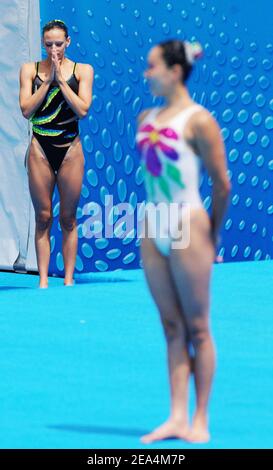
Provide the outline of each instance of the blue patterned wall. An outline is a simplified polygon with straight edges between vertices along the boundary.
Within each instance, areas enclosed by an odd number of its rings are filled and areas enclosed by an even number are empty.
[[[268,42],[270,22],[259,25],[255,24],[255,8],[249,11],[242,9],[243,1],[155,0],[99,0],[87,1],[41,0],[41,14],[42,24],[50,19],[61,18],[68,24],[72,40],[68,57],[80,62],[92,63],[95,70],[94,97],[92,108],[88,116],[81,123],[81,133],[86,161],[85,177],[78,213],[79,248],[76,267],[78,272],[98,271],[139,267],[139,242],[133,232],[124,239],[89,238],[87,229],[90,225],[89,218],[96,215],[97,203],[105,206],[105,195],[112,194],[114,203],[129,202],[134,207],[144,199],[143,176],[140,168],[134,140],[137,114],[143,109],[162,102],[152,99],[142,74],[145,67],[146,54],[151,46],[161,40],[173,37],[196,39],[202,43],[205,52],[203,60],[199,62],[189,83],[191,93],[197,101],[206,106],[218,119],[226,145],[230,177],[233,187],[230,206],[223,229],[220,253],[226,261],[270,259],[273,255],[272,241],[273,227],[272,173],[273,169],[272,136],[273,123],[272,68],[273,44]],[[57,221],[59,208],[58,195],[54,194],[54,223],[51,240],[52,244],[51,273],[62,274],[63,266],[60,228]],[[210,208],[210,180],[204,175],[201,186],[205,207]],[[113,210],[110,215],[115,223],[116,235],[123,230],[117,214]],[[90,227],[96,232],[103,228],[96,222]],[[251,31],[247,29],[249,15]]]

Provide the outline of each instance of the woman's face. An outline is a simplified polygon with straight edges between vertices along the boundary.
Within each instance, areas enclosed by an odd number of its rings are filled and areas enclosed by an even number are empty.
[[[66,47],[70,44],[70,38],[65,38],[65,33],[62,29],[58,28],[54,28],[44,33],[43,42],[45,48],[48,56],[50,59],[52,56],[53,51],[55,51],[59,60],[61,60],[64,56]]]
[[[156,96],[165,96],[169,95],[173,88],[180,80],[177,71],[177,66],[172,67],[168,67],[162,56],[162,50],[158,45],[150,50],[147,61],[148,65],[147,69],[144,73],[145,79],[146,77],[151,88],[152,94]]]

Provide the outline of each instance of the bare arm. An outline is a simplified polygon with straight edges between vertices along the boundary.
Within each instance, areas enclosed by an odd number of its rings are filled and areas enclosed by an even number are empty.
[[[216,243],[217,237],[227,206],[229,194],[231,189],[231,185],[227,176],[227,170],[225,150],[219,127],[214,118],[206,111],[198,113],[193,125],[194,137],[194,141],[197,148],[198,152],[202,159],[210,177],[211,177],[213,185],[212,190],[212,202],[211,225],[212,236],[215,243]]]
[[[51,76],[48,77],[34,94],[32,94],[32,84],[35,70],[34,63],[28,63],[22,65],[20,72],[20,92],[19,99],[20,107],[23,115],[27,120],[37,110],[43,101],[48,91],[52,78]]]
[[[74,92],[63,78],[58,79],[58,83],[65,99],[69,105],[77,115],[81,118],[85,117],[90,107],[92,100],[92,92],[93,76],[94,74],[93,69],[90,65],[86,64],[82,64],[79,68],[79,88],[78,95]]]

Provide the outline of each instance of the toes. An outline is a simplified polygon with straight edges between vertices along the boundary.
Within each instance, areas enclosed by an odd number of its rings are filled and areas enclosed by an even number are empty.
[[[165,432],[161,431],[163,432],[152,433],[144,436],[140,439],[142,443],[147,444],[157,441],[169,439],[177,439],[188,440],[188,432],[184,432],[182,433],[176,430],[166,430]]]
[[[155,440],[157,440],[155,436],[153,435],[155,434],[149,434],[144,436],[140,439],[143,444],[148,444],[154,441]]]

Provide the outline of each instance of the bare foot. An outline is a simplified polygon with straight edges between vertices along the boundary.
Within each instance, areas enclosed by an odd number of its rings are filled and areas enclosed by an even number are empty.
[[[70,282],[72,281],[64,281],[64,286],[74,286],[74,281]]]
[[[194,443],[207,443],[210,439],[210,435],[208,429],[207,418],[203,416],[195,416],[193,420],[193,423],[190,431],[188,435],[187,436],[187,440]]]
[[[48,281],[42,281],[40,280],[39,284],[39,288],[42,289],[48,288]]]
[[[189,432],[189,427],[187,423],[183,423],[171,420],[169,420],[160,426],[150,433],[141,437],[141,442],[145,444],[149,444],[153,442],[170,438],[186,439]]]

